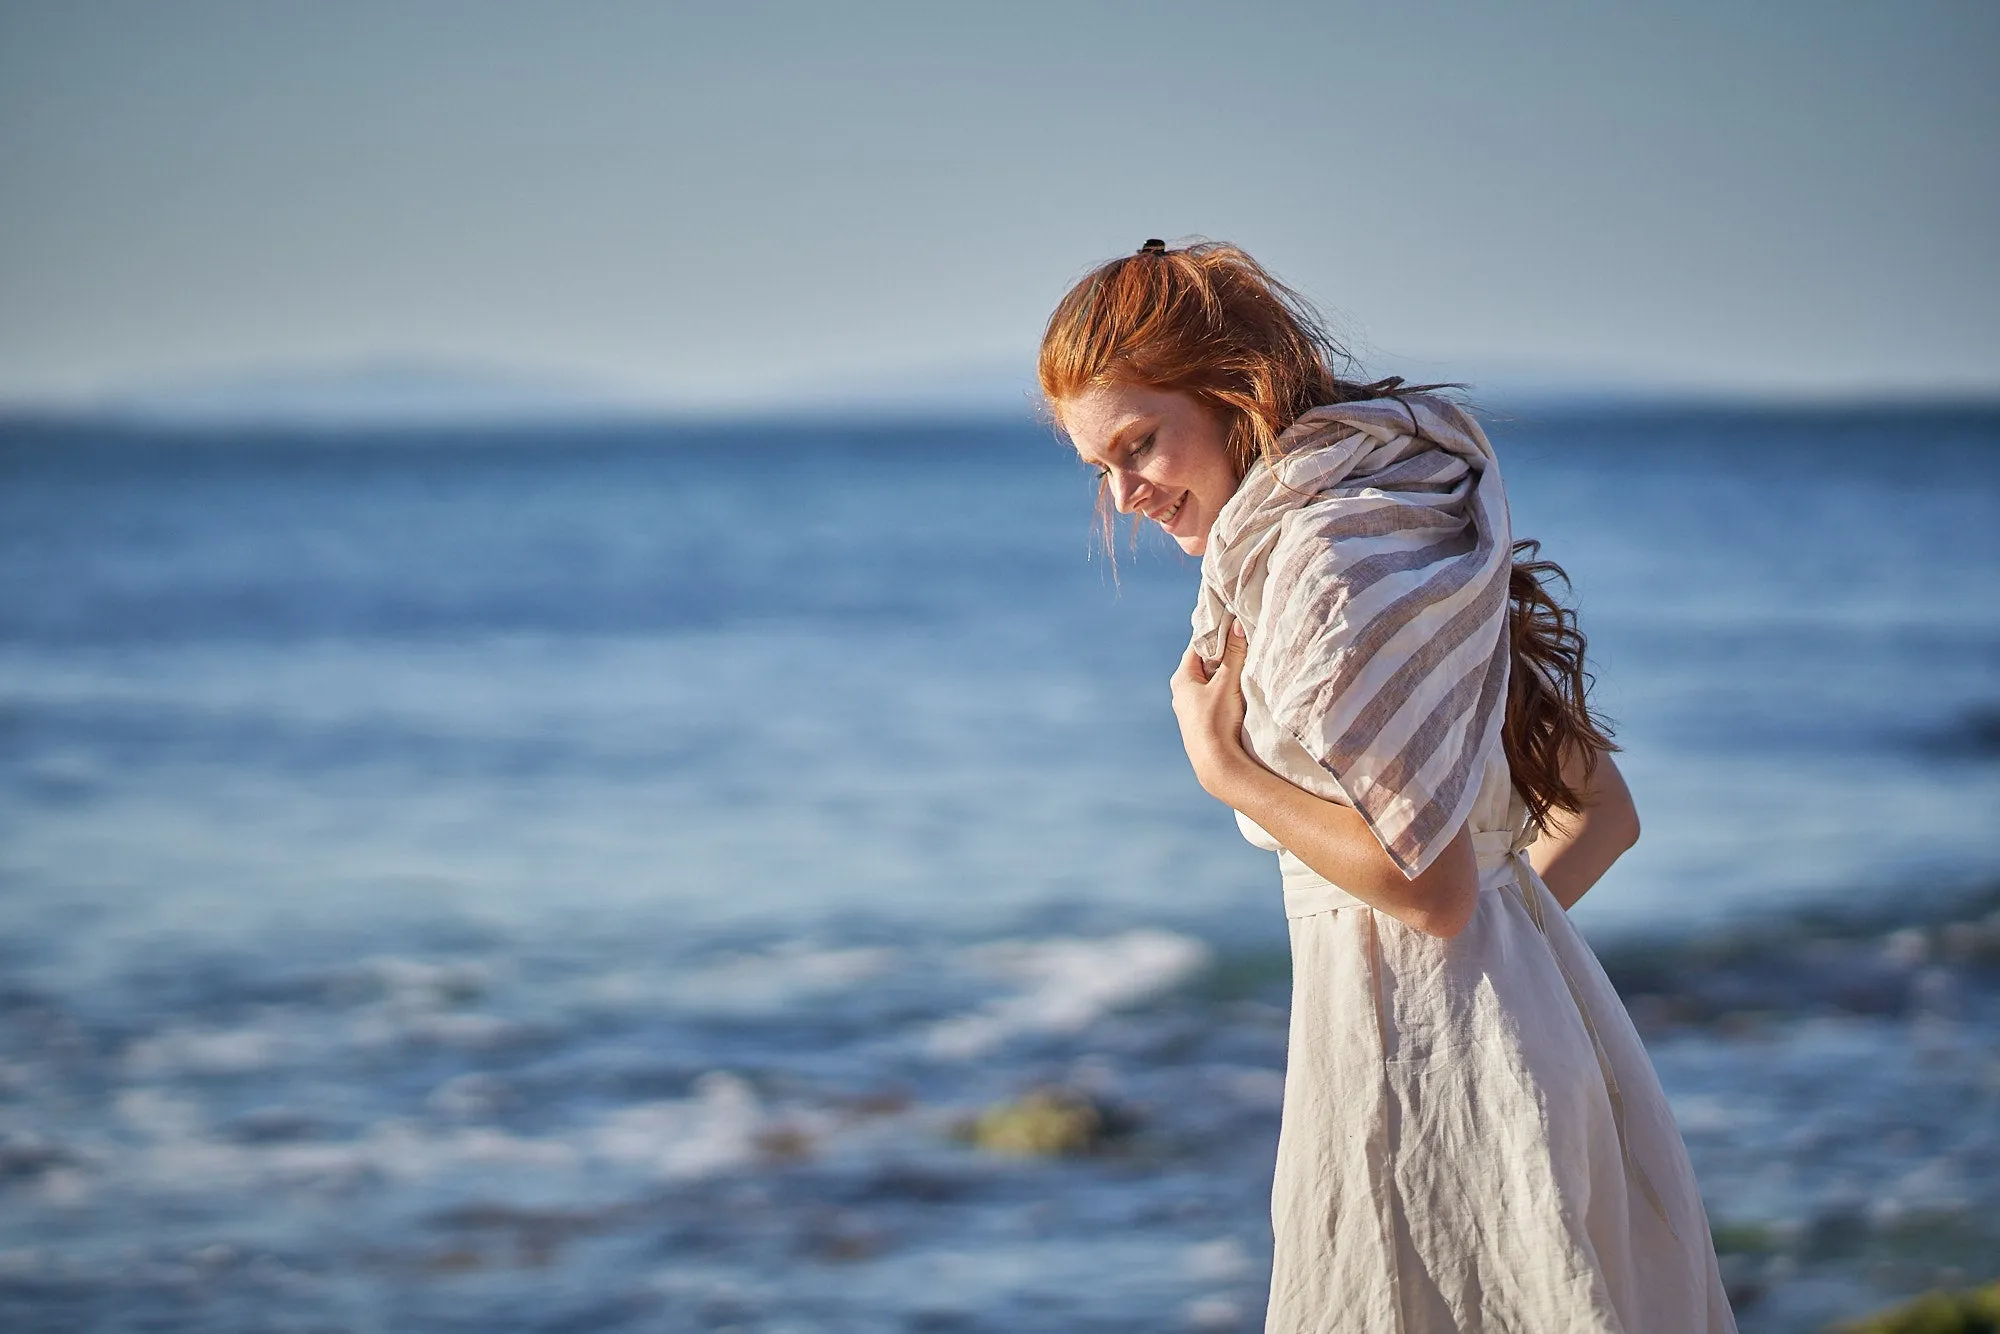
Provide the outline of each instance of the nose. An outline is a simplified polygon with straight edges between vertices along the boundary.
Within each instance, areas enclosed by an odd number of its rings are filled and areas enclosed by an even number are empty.
[[[1120,513],[1129,513],[1135,506],[1136,493],[1144,484],[1137,476],[1121,469],[1113,468],[1108,475],[1107,482],[1115,509]]]

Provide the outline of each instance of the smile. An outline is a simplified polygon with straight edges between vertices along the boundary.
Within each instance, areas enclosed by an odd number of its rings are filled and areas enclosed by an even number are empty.
[[[1174,503],[1175,504],[1162,514],[1153,516],[1156,522],[1163,527],[1169,527],[1177,514],[1186,502],[1188,498],[1188,493],[1184,493],[1182,497]]]

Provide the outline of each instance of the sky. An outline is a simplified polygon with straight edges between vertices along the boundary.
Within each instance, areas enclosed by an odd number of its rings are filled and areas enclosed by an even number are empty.
[[[804,3],[220,2],[0,1],[0,403],[72,400],[183,378],[403,360],[603,386],[654,404],[715,408],[850,390],[929,398],[1029,378],[1041,324],[1069,282],[1150,236],[1235,240],[1320,305],[1374,373],[1801,396],[2000,389],[2000,4],[1833,0],[1455,3]]]

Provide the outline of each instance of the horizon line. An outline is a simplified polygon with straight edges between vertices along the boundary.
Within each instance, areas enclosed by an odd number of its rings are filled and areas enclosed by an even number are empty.
[[[1030,405],[1015,406],[969,398],[963,401],[860,401],[817,404],[793,400],[717,405],[626,404],[553,406],[523,410],[468,407],[419,411],[168,410],[100,403],[55,403],[0,399],[0,428],[106,429],[167,434],[203,432],[380,435],[426,432],[608,430],[750,426],[810,422],[843,427],[913,427],[931,425],[1047,425]],[[2000,414],[2000,387],[1850,394],[1724,390],[1589,391],[1567,394],[1479,394],[1476,384],[1466,392],[1472,410],[1489,420],[1670,414],[1823,415],[1916,412],[1925,415]]]

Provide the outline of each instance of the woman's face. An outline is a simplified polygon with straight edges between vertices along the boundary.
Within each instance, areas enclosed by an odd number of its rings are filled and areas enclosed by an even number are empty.
[[[1085,463],[1097,468],[1119,513],[1137,512],[1158,523],[1189,555],[1203,554],[1214,518],[1236,490],[1241,479],[1227,449],[1227,420],[1186,393],[1122,384],[1096,385],[1054,404],[1055,417]]]

